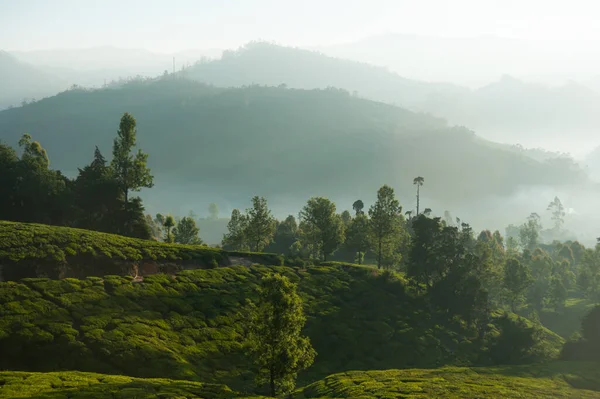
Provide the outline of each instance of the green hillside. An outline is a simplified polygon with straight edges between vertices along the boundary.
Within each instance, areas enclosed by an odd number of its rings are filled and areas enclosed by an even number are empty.
[[[132,275],[165,272],[173,273],[184,268],[210,268],[240,262],[258,263],[272,265],[280,265],[284,260],[277,255],[257,253],[224,251],[206,246],[173,244],[125,237],[117,235],[65,227],[0,221],[0,263],[3,267],[0,271],[0,278],[4,280],[15,280],[25,277],[47,277],[52,278],[102,276],[107,274]]]
[[[506,75],[497,81],[475,90],[448,83],[432,83],[407,79],[386,68],[333,57],[317,52],[277,45],[265,42],[253,42],[233,51],[225,51],[221,59],[197,64],[181,73],[185,76],[206,83],[224,87],[263,84],[273,86],[285,84],[289,87],[307,89],[337,87],[356,93],[362,97],[432,114],[447,119],[453,124],[468,126],[489,139],[531,145],[532,141],[539,143],[549,138],[560,137],[566,138],[565,132],[569,131],[569,138],[585,140],[598,123],[599,96],[593,90],[574,82],[554,88],[523,82]]]
[[[597,364],[584,363],[558,362],[542,365],[516,367],[456,368],[422,369],[351,372],[336,374],[314,383],[300,390],[293,398],[299,399],[318,398],[442,398],[504,398],[508,399],[566,398],[600,398],[600,377]]]
[[[34,279],[0,283],[0,369],[39,371],[74,370],[120,374],[137,377],[154,377],[184,379],[226,384],[233,389],[250,389],[253,385],[252,367],[243,353],[245,301],[254,297],[260,278],[273,270],[283,274],[299,284],[299,292],[304,301],[308,320],[305,330],[318,354],[315,364],[301,375],[301,382],[311,381],[340,371],[437,366],[448,364],[486,364],[505,357],[502,348],[505,333],[530,334],[513,319],[496,314],[489,320],[489,331],[482,340],[478,332],[458,320],[448,319],[448,314],[428,311],[424,298],[411,292],[402,278],[368,268],[352,266],[311,267],[305,270],[286,267],[239,266],[205,270],[183,271],[176,276],[152,275],[137,283],[130,278],[113,276],[58,280]],[[525,347],[514,350],[513,362],[529,362],[556,356],[563,340],[547,330],[540,330],[540,335]]]
[[[436,369],[419,369],[372,371],[353,371],[332,375],[297,390],[292,397],[296,399],[323,398],[434,398],[533,398],[600,398],[600,377],[596,363],[556,362],[545,365],[478,368],[447,367]],[[226,386],[179,380],[159,379],[143,379],[120,376],[78,372],[27,373],[23,372],[0,372],[0,398],[24,398],[55,399],[68,397],[72,399],[87,398],[128,398],[144,399],[157,398],[197,398],[216,399],[251,398],[233,391]]]
[[[442,199],[448,208],[491,195],[508,195],[523,186],[576,184],[585,180],[584,173],[565,164],[535,161],[524,155],[492,146],[465,128],[450,128],[441,120],[385,104],[362,99],[340,90],[298,90],[258,86],[230,89],[220,89],[185,80],[165,79],[148,83],[131,83],[120,88],[91,91],[73,90],[25,107],[0,112],[0,139],[14,146],[24,132],[30,133],[48,152],[52,168],[74,175],[77,168],[90,163],[96,144],[105,154],[109,153],[119,120],[124,111],[132,113],[138,121],[138,143],[149,156],[149,164],[155,177],[155,187],[142,193],[147,206],[160,210],[187,206],[205,210],[210,202],[226,203],[233,207],[241,207],[254,195],[264,195],[273,204],[285,204],[285,212],[299,208],[311,195],[326,195],[337,201],[352,203],[357,197],[369,202],[382,184],[405,187],[416,175],[427,176],[427,196]]]
[[[178,381],[166,379],[140,379],[122,376],[77,372],[33,373],[17,372],[0,372],[0,398],[21,398],[54,399],[63,398],[76,399],[91,398],[98,399],[103,398],[118,399],[183,398],[226,399],[242,397],[233,392],[227,386],[187,381]]]

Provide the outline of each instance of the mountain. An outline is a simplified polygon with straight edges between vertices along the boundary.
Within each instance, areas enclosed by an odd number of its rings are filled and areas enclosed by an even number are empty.
[[[415,205],[412,181],[415,176],[425,176],[424,198],[429,206],[441,213],[445,209],[468,211],[473,220],[480,215],[504,217],[499,210],[492,214],[481,205],[491,197],[497,199],[511,196],[523,188],[547,187],[551,190],[586,183],[585,175],[567,159],[557,159],[541,162],[481,139],[468,129],[449,126],[442,120],[389,105],[356,97],[338,89],[306,90],[254,86],[242,88],[221,89],[182,79],[167,77],[149,83],[134,82],[117,89],[87,90],[72,90],[24,107],[0,112],[0,138],[14,146],[22,134],[28,132],[48,150],[52,167],[71,175],[91,161],[95,145],[109,156],[120,117],[125,112],[131,112],[138,120],[138,145],[150,155],[149,164],[156,178],[155,188],[142,192],[150,211],[185,213],[190,209],[206,209],[209,203],[217,202],[222,210],[245,206],[252,195],[265,195],[278,216],[297,212],[310,196],[327,195],[344,209],[359,197],[367,203],[373,200],[377,189],[384,184],[395,185],[407,211]],[[514,214],[514,207],[508,207],[506,211]]]
[[[7,52],[0,51],[0,109],[18,105],[24,100],[39,99],[46,96],[53,95],[67,87],[66,82],[56,76],[45,72],[33,66],[18,60]]]
[[[82,86],[94,86],[99,87],[114,80],[125,79],[138,76],[154,77],[162,74],[166,70],[172,73],[174,60],[177,71],[204,58],[214,58],[220,56],[222,51],[217,49],[199,50],[201,49],[189,50],[173,53],[157,53],[141,49],[127,49],[106,46],[80,49],[64,49],[29,51],[17,51],[10,53],[15,57],[24,62],[34,65],[38,68],[53,74],[69,82],[70,85],[75,84]]]
[[[467,89],[444,83],[428,83],[407,79],[382,67],[332,57],[313,51],[281,46],[265,42],[252,42],[236,50],[225,51],[220,59],[199,63],[185,70],[184,75],[189,78],[217,86],[232,87],[255,84],[273,86],[284,85],[291,88],[309,89],[333,87],[344,89],[359,96],[407,107],[419,104],[424,101],[433,93],[441,92],[460,93]]]
[[[570,79],[581,81],[595,77],[600,66],[600,53],[597,41],[574,40],[523,40],[490,36],[464,37],[443,37],[389,33],[384,33],[367,37],[357,41],[327,46],[313,47],[312,49],[331,56],[385,66],[405,77],[425,81],[446,81],[477,88],[499,79],[503,75],[508,74],[525,80],[554,85],[563,83]]]
[[[186,77],[219,86],[240,86],[253,84],[276,85],[284,84],[290,87],[307,89],[333,87],[342,88],[361,97],[398,105],[414,111],[428,113],[446,119],[452,124],[467,126],[481,136],[494,141],[571,152],[581,156],[588,148],[594,132],[600,127],[600,93],[574,82],[554,87],[525,82],[498,71],[499,80],[474,90],[446,83],[435,83],[406,79],[390,69],[332,57],[318,52],[281,46],[257,41],[234,51],[225,51],[221,59],[196,64],[183,72]],[[430,66],[420,58],[408,57],[405,62],[417,63],[422,70]],[[374,47],[372,51],[384,54],[383,48]],[[435,65],[442,65],[448,70],[447,63],[442,60]]]
[[[537,84],[528,83],[507,75],[498,81],[469,92],[463,92],[458,95],[434,94],[421,104],[419,108],[445,118],[451,123],[465,124],[487,138],[498,141],[520,143],[526,146],[537,146],[542,145],[549,149],[569,151],[575,151],[580,155],[589,149],[589,144],[600,144],[600,139],[595,138],[595,133],[600,127],[600,93],[574,82],[555,87],[550,87]]]

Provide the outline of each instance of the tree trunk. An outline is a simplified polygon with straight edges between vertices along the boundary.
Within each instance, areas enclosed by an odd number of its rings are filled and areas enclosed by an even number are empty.
[[[378,269],[381,269],[381,265],[382,251],[382,239],[380,236],[378,244]]]
[[[420,199],[420,187],[417,183],[417,207],[416,212],[417,210],[417,217],[419,214],[419,207],[420,203],[419,205]]]
[[[275,388],[274,373],[272,368],[270,371],[270,395],[273,397],[277,396],[276,395]]]

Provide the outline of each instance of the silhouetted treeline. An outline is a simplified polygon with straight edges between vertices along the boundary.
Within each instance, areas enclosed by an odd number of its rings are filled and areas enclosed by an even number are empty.
[[[133,153],[136,142],[136,120],[127,113],[122,117],[113,146],[113,158],[109,164],[97,146],[90,164],[79,170],[77,178],[69,179],[60,172],[50,168],[50,161],[46,151],[39,142],[35,141],[26,133],[19,142],[21,154],[9,146],[0,143],[0,185],[3,193],[0,197],[0,219],[15,221],[40,223],[76,227],[140,238],[151,238],[151,231],[144,217],[142,201],[139,197],[130,197],[129,192],[152,186],[152,177],[146,165],[147,155],[140,151]]]

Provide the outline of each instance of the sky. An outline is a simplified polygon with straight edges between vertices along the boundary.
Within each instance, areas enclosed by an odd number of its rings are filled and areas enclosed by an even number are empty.
[[[593,0],[409,0],[251,0],[0,0],[0,50],[19,51],[110,46],[125,48],[143,48],[157,52],[176,52],[190,49],[235,48],[251,40],[267,40],[287,45],[304,46],[327,45],[354,41],[367,36],[383,33],[398,33],[450,37],[469,37],[487,35],[530,40],[551,39],[600,40],[600,26],[595,19],[600,10],[600,2]]]

